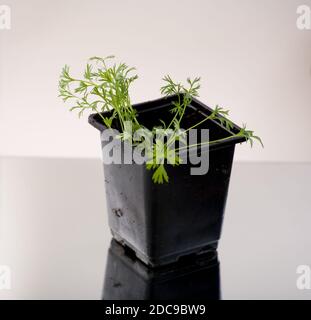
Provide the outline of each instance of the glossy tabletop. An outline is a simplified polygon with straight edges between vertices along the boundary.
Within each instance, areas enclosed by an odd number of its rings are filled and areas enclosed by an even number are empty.
[[[200,298],[245,299],[311,299],[311,290],[302,290],[297,287],[297,268],[302,265],[306,271],[311,264],[311,164],[249,163],[234,163],[221,240],[218,252],[219,266],[216,257],[209,257],[198,262],[191,261],[185,266],[177,266],[158,271],[150,270],[116,244],[112,243],[107,220],[102,166],[100,160],[82,159],[8,158],[0,158],[0,277],[2,282],[5,269],[10,271],[10,288],[0,288],[0,299],[101,299],[104,294],[105,299],[157,297],[165,293],[167,298],[192,296]]]

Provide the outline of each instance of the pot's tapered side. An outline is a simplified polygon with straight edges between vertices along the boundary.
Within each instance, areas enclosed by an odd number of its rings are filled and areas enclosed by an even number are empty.
[[[108,220],[111,231],[115,239],[135,250],[136,254],[147,263],[151,253],[150,246],[150,215],[146,214],[144,172],[144,165],[114,164],[104,165],[105,185],[107,202]]]
[[[190,175],[190,169],[189,165],[182,165],[178,167],[168,167],[168,173],[171,178],[168,184],[160,185],[150,182],[149,176],[146,183],[147,188],[145,192],[147,207],[146,214],[150,215],[150,219],[152,228],[152,235],[150,239],[151,245],[150,264],[157,265],[173,262],[190,254],[199,254],[206,251],[216,249],[220,238],[224,213],[227,197],[234,152],[234,146],[232,146],[210,152],[210,167],[207,174],[194,176]]]

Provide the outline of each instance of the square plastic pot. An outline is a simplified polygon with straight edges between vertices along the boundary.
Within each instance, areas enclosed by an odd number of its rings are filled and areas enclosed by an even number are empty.
[[[170,179],[168,184],[155,184],[152,180],[152,171],[146,169],[145,165],[133,164],[104,164],[105,184],[109,225],[113,236],[118,242],[134,250],[137,257],[150,266],[155,267],[175,262],[189,255],[198,255],[217,248],[221,233],[235,147],[236,143],[246,141],[241,137],[233,137],[209,146],[209,169],[206,175],[190,175],[191,163],[173,167],[167,164],[166,168]],[[138,112],[138,120],[147,127],[151,127],[156,124],[158,119],[169,120],[171,104],[177,97],[169,97],[133,105]],[[209,115],[213,110],[194,98],[191,104],[187,109],[184,125],[188,127],[203,118],[202,114]],[[214,121],[207,121],[203,127],[210,129],[210,140],[220,139],[231,136],[226,128]],[[106,129],[98,113],[89,116],[89,123],[102,132]],[[234,124],[233,132],[237,132],[241,129]],[[102,141],[102,148],[108,142]]]

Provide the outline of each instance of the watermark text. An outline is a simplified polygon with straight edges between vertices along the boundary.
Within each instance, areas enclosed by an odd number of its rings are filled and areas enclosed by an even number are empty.
[[[11,10],[10,6],[6,5],[0,5],[0,30],[10,30],[11,28]]]
[[[311,288],[311,267],[307,265],[299,265],[297,268],[296,273],[299,275],[296,282],[296,285],[299,290],[310,290]]]
[[[0,265],[0,290],[10,290],[11,288],[11,272],[10,267],[9,267],[5,265]]]
[[[298,17],[296,21],[296,25],[299,30],[311,30],[311,7],[306,5],[301,5],[297,7],[297,11]]]

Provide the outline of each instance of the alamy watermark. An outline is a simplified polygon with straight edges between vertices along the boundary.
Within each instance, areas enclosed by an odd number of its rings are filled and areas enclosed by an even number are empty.
[[[182,129],[177,130],[158,128],[151,131],[145,128],[141,128],[134,131],[131,122],[125,122],[124,130],[122,134],[117,129],[106,129],[101,134],[102,148],[103,154],[102,156],[104,164],[135,164],[158,165],[166,163],[172,165],[177,165],[190,164],[190,175],[203,175],[207,173],[209,168],[209,129],[190,129],[186,130]]]
[[[307,5],[301,5],[297,7],[297,11],[298,17],[296,21],[296,25],[299,30],[311,30],[311,7]]]
[[[6,5],[0,5],[0,30],[10,30],[11,28],[11,10],[10,6]]]
[[[299,275],[296,282],[296,285],[299,290],[310,290],[311,288],[311,267],[307,265],[299,265],[296,270],[296,273]]]
[[[4,265],[0,265],[0,291],[3,290],[10,290],[11,288],[11,270],[9,266]]]

